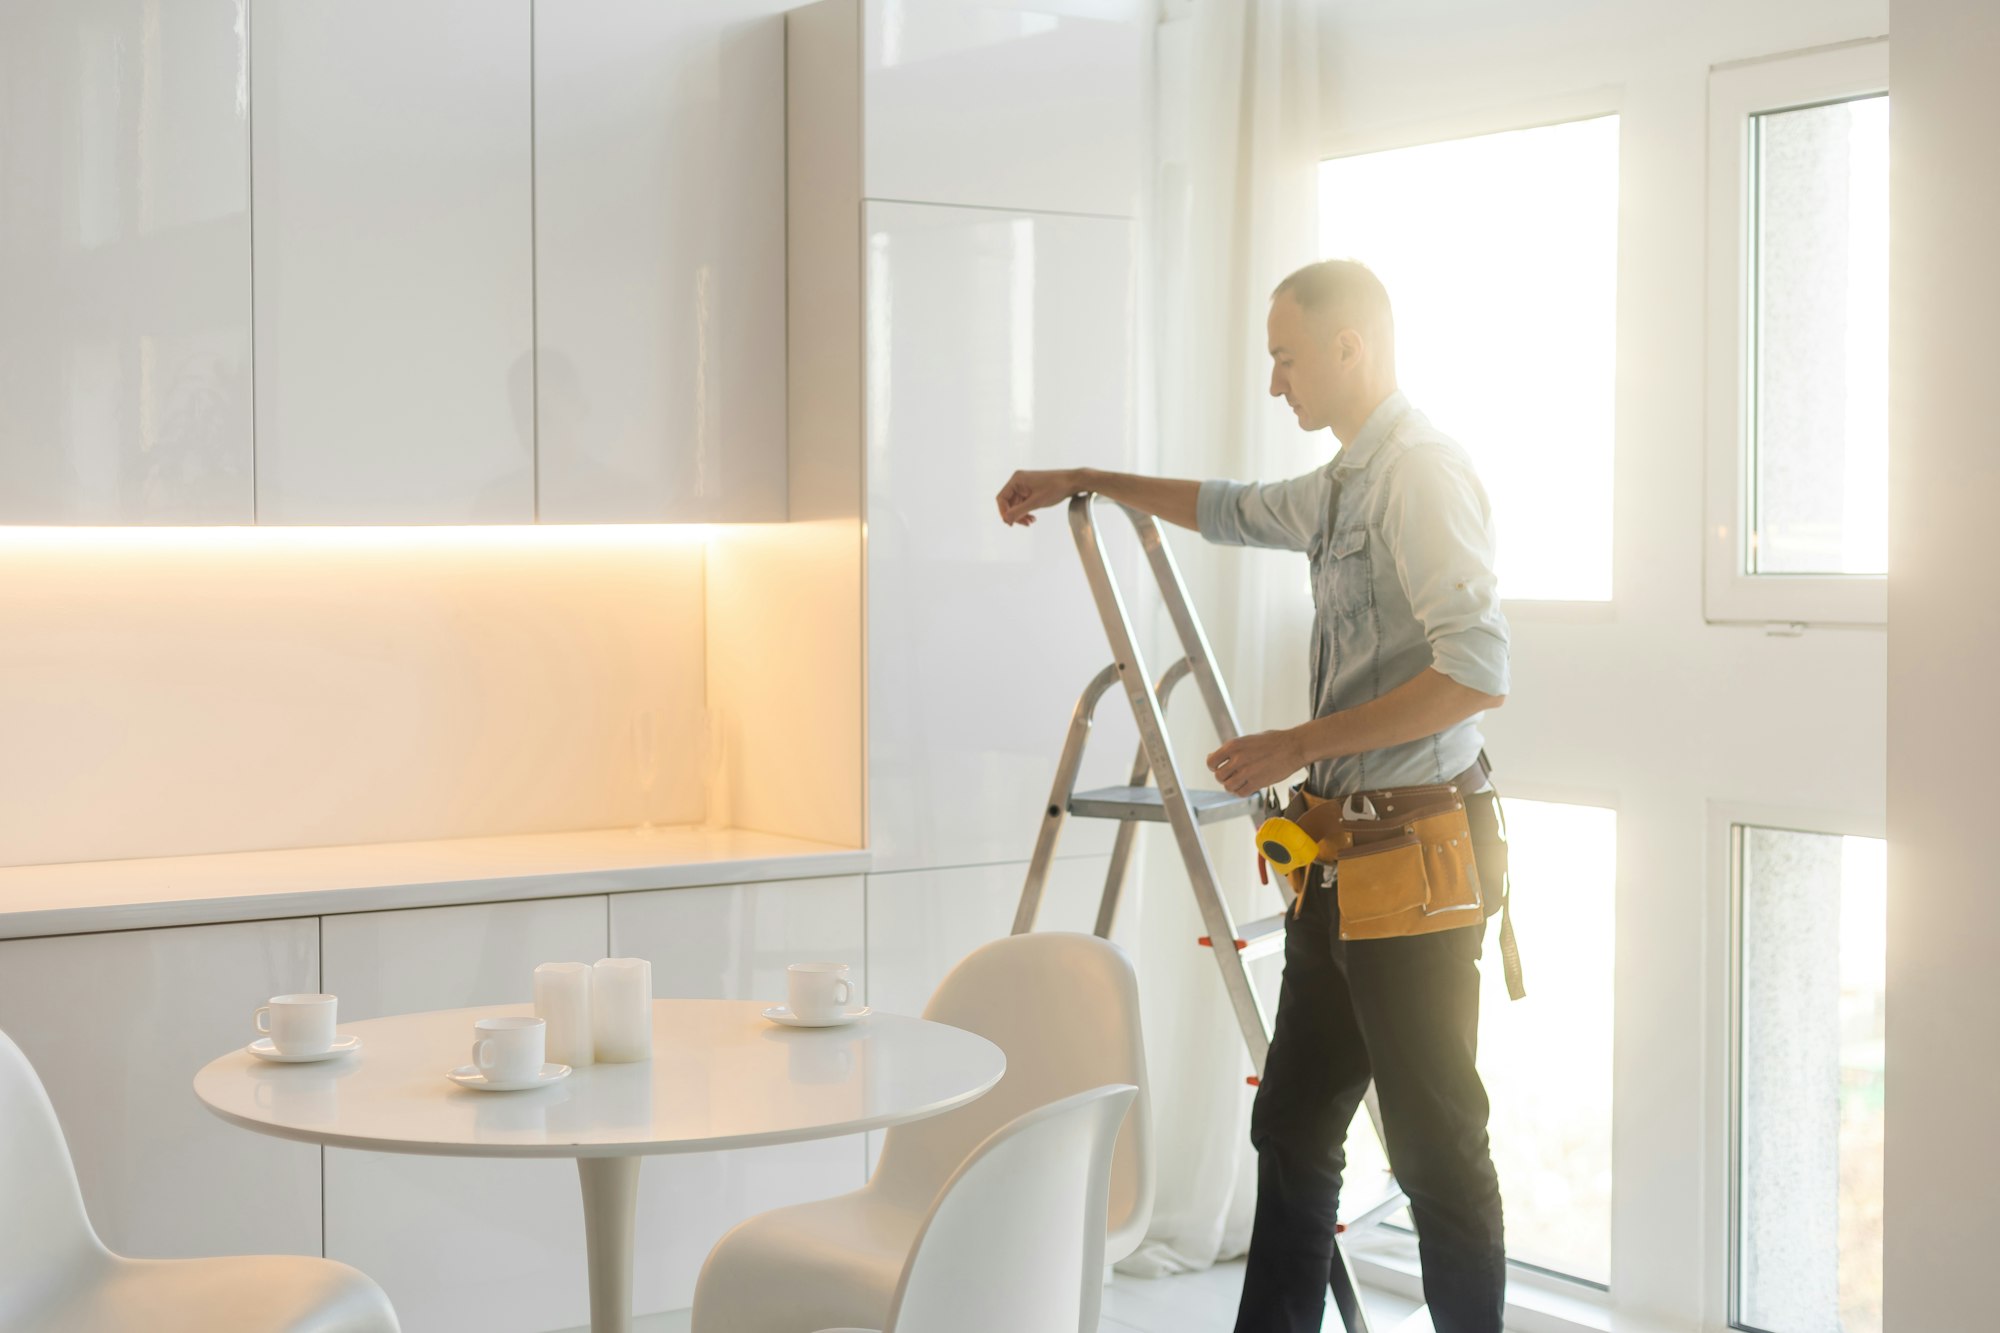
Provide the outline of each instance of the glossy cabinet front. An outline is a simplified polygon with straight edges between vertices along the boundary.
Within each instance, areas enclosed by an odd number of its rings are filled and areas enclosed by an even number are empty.
[[[252,521],[251,334],[247,60],[240,0],[187,0],[148,6],[126,0],[8,0],[0,12],[0,458],[0,524],[238,524]]]
[[[869,0],[864,9],[865,193],[869,198],[1124,216],[1136,214],[1147,139],[1145,61],[1152,9],[1138,0]]]
[[[283,524],[524,523],[534,519],[533,191],[529,0],[259,0],[250,12],[251,94],[254,99],[254,240],[258,521]]]
[[[868,1004],[893,1012],[920,1014],[936,987],[959,961],[979,947],[1009,935],[1025,878],[1027,863],[998,864],[867,876],[869,977]],[[1052,867],[1036,929],[1090,933],[1099,906],[1109,857],[1059,858]],[[1138,917],[1136,871],[1128,882],[1114,939],[1124,944],[1132,938]]]
[[[589,1319],[580,1184],[572,1161],[437,1158],[326,1149],[326,1254],[367,1272],[387,1290],[407,1333],[478,1328],[498,1333],[530,1333],[584,1324]],[[342,1018],[361,1019],[403,1012],[532,1001],[532,969],[544,961],[594,961],[606,954],[607,905],[602,896],[349,915],[324,919],[325,988],[340,996]],[[444,1074],[469,1058],[470,1023],[463,1046],[437,1051],[440,1096],[451,1092]]]
[[[799,961],[848,962],[858,989],[864,985],[863,881],[859,876],[613,896],[611,903],[612,946],[616,954],[651,959],[656,997],[784,1000],[787,964]],[[664,1155],[647,1160],[642,1169],[636,1244],[635,1309],[644,1312],[686,1308],[692,1303],[695,1280],[709,1250],[730,1227],[763,1210],[852,1191],[865,1181],[864,1142],[859,1135],[732,1152]],[[842,1078],[845,1070],[813,1068],[813,1048],[801,1045],[796,1076]]]
[[[1032,849],[1072,709],[1084,687],[1111,657],[1062,508],[1046,510],[1032,527],[1005,527],[993,499],[1016,468],[1131,467],[1133,235],[1126,221],[878,203],[867,206],[867,360],[870,847],[880,871],[1026,860]],[[1104,699],[1084,772],[1084,787],[1125,782],[1137,742],[1128,706],[1115,690]],[[1061,847],[1070,854],[1107,850],[1110,826],[1071,823]],[[1129,524],[1107,513],[1107,544],[1126,571],[1135,567]]]
[[[319,990],[318,920],[300,919],[0,941],[0,1027],[23,1049],[47,1090],[70,1148],[92,1224],[112,1250],[129,1256],[161,1258],[264,1253],[319,1254],[321,1249],[320,1149],[268,1137],[222,1122],[199,1103],[192,1092],[193,1075],[202,1065],[253,1040],[252,1015],[271,995]]]
[[[784,27],[777,0],[567,0],[535,14],[536,269],[539,516],[543,522],[782,521],[786,516],[785,324]]]

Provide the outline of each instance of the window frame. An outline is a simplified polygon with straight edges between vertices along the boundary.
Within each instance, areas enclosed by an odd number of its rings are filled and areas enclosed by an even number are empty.
[[[1887,622],[1887,575],[1833,574],[1749,574],[1746,560],[1751,507],[1752,297],[1750,286],[1754,220],[1750,194],[1753,171],[1751,121],[1755,115],[1840,102],[1889,92],[1888,38],[1873,38],[1831,47],[1711,67],[1708,88],[1707,402],[1704,569],[1705,617],[1709,623],[1882,626]]]
[[[1708,802],[1709,844],[1713,881],[1722,887],[1724,908],[1713,939],[1722,965],[1722,993],[1712,1029],[1712,1076],[1724,1095],[1709,1105],[1709,1131],[1721,1148],[1709,1155],[1707,1196],[1719,1211],[1710,1215],[1721,1245],[1708,1247],[1707,1304],[1722,1327],[1742,1333],[1765,1333],[1741,1322],[1742,1166],[1744,897],[1742,871],[1742,835],[1750,828],[1824,836],[1887,839],[1886,818],[1843,810],[1713,801]]]

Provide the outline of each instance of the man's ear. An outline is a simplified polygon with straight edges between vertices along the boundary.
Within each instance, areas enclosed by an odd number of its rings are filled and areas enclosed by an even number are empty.
[[[1364,349],[1362,340],[1358,332],[1351,328],[1343,328],[1336,334],[1336,346],[1339,363],[1344,367],[1351,366],[1361,360]]]

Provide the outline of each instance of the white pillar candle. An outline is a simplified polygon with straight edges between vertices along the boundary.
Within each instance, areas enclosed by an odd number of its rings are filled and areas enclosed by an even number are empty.
[[[536,1015],[546,1022],[547,1061],[577,1067],[588,1066],[594,1062],[595,1038],[592,1015],[592,991],[593,969],[579,962],[553,962],[539,965],[533,973],[533,990]]]
[[[596,1059],[608,1063],[650,1060],[652,1045],[652,986],[649,960],[630,958],[609,958],[598,961],[592,968],[592,1012]]]

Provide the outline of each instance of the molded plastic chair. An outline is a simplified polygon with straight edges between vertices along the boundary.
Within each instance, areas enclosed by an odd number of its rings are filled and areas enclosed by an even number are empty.
[[[1112,1143],[1121,1117],[1138,1092],[1128,1084],[1088,1091],[1033,1110],[993,1133],[951,1177],[923,1222],[893,1298],[883,1333],[1092,1333],[1097,1327],[1103,1287],[1104,1244]],[[853,1328],[821,1330],[825,1333],[874,1333]]]
[[[1137,1087],[1113,1150],[1102,1262],[1117,1262],[1138,1246],[1150,1220],[1153,1198],[1151,1131],[1136,975],[1122,949],[1092,935],[1045,932],[1007,937],[981,947],[958,964],[935,991],[923,1017],[980,1034],[1003,1048],[1008,1070],[994,1089],[958,1110],[886,1131],[875,1174],[863,1189],[830,1199],[778,1209],[748,1219],[725,1235],[707,1257],[695,1293],[692,1333],[789,1333],[841,1325],[882,1328],[919,1229],[947,1181],[996,1130],[1026,1113],[1107,1083]]]
[[[386,1295],[369,1278],[344,1265],[319,1258],[272,1256],[149,1261],[119,1257],[103,1245],[88,1218],[64,1135],[41,1082],[17,1044],[0,1032],[0,1328],[12,1333],[398,1333],[398,1322]]]

